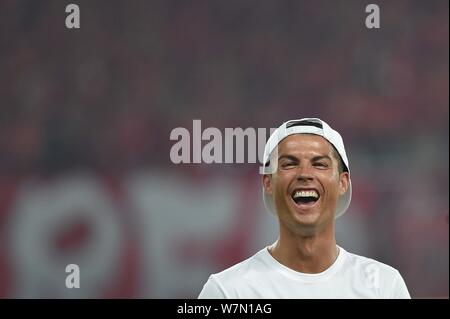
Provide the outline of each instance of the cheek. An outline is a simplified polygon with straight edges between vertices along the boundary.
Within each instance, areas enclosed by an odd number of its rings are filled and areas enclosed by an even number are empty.
[[[276,194],[284,194],[289,185],[290,182],[292,177],[291,174],[290,174],[283,171],[281,172],[277,172],[273,179],[273,184],[274,190]]]
[[[323,184],[326,189],[327,193],[332,196],[335,197],[340,195],[340,184],[339,175],[333,174],[334,175],[329,175],[325,176],[322,178]]]

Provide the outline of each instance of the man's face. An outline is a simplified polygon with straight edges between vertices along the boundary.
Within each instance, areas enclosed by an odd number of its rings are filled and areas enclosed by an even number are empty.
[[[280,222],[290,228],[306,227],[310,229],[333,224],[334,214],[339,196],[345,193],[349,185],[349,176],[347,172],[339,173],[338,160],[333,153],[333,148],[329,142],[321,136],[308,134],[296,134],[286,137],[278,146],[278,163],[276,172],[271,175],[264,175],[263,180],[265,191],[274,198],[275,205]]]

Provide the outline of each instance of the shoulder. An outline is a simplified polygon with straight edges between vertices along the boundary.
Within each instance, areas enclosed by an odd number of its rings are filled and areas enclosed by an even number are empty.
[[[245,260],[234,265],[218,273],[212,275],[216,280],[222,283],[227,283],[232,282],[236,280],[249,279],[253,277],[257,276],[261,274],[265,271],[267,267],[264,261],[263,255],[265,247],[263,250],[261,250]]]
[[[399,275],[398,270],[391,266],[382,262],[378,261],[374,259],[352,253],[348,252],[345,252],[347,256],[346,261],[347,265],[363,272],[364,273],[376,273],[376,272],[384,274],[386,276],[395,277]]]
[[[214,298],[230,298],[230,292],[241,286],[247,282],[256,279],[262,275],[267,269],[263,256],[265,248],[243,261],[236,264],[220,272],[211,275],[202,290],[200,297],[210,296],[214,296]]]
[[[395,268],[389,265],[371,258],[354,254],[346,251],[346,263],[345,268],[350,271],[352,271],[354,276],[360,279],[364,285],[373,289],[377,290],[380,298],[409,298],[409,294],[403,279],[399,271]]]

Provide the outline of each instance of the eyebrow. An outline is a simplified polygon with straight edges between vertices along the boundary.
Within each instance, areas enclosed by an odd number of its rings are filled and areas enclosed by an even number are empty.
[[[286,159],[294,161],[298,161],[298,158],[292,155],[281,155],[278,159],[279,161],[283,159]],[[327,155],[320,155],[312,158],[311,161],[318,161],[324,159],[326,159],[332,161],[331,157]]]
[[[278,158],[278,162],[279,161],[283,159],[286,159],[294,161],[298,161],[298,158],[294,157],[296,156],[290,155],[282,155]]]
[[[332,161],[331,157],[327,155],[319,155],[321,156],[316,156],[312,158],[312,161],[318,161],[324,159],[326,159]]]

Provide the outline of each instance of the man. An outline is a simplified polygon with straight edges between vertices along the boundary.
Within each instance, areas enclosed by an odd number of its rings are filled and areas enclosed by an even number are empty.
[[[315,117],[285,122],[271,136],[266,145],[264,156],[265,169],[262,179],[264,203],[267,209],[278,217],[279,225],[279,237],[275,243],[263,249],[248,259],[217,274],[210,275],[198,298],[411,298],[401,275],[396,269],[375,260],[353,254],[338,246],[335,239],[335,218],[344,213],[350,204],[352,188],[348,161],[343,142],[342,137],[325,122]]]

